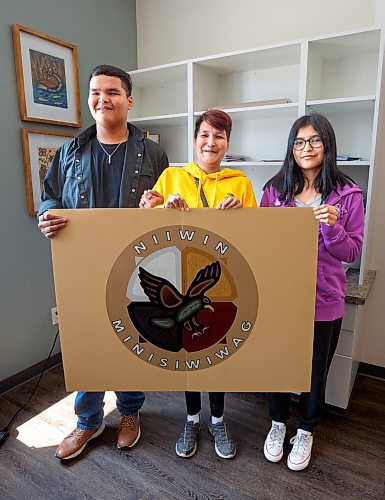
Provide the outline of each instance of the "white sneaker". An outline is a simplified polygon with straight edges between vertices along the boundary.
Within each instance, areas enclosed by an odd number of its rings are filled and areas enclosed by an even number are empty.
[[[297,471],[305,469],[308,465],[310,461],[313,441],[313,436],[311,432],[305,431],[299,428],[295,437],[291,438],[290,442],[293,446],[292,450],[288,456],[287,465],[289,469]]]
[[[267,460],[274,462],[279,462],[283,455],[283,445],[286,432],[286,428],[285,424],[278,422],[272,421],[272,426],[266,438],[264,445],[264,454]]]

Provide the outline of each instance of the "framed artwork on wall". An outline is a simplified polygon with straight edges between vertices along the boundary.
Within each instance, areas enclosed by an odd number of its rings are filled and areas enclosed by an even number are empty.
[[[73,45],[17,24],[12,24],[12,30],[20,115],[22,120],[55,124],[81,128],[81,117],[77,55],[77,48]]]
[[[151,140],[157,143],[158,144],[160,144],[160,135],[158,134],[152,134],[148,131],[146,131],[146,138]]]
[[[21,131],[26,187],[26,194],[27,208],[29,215],[36,215],[39,207],[43,181],[46,173],[57,150],[64,143],[71,138],[75,137],[75,134],[71,134],[31,129],[22,127]]]

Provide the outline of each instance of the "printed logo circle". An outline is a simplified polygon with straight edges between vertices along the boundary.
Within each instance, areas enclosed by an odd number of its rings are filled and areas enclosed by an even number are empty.
[[[174,225],[148,232],[127,246],[114,263],[107,282],[106,303],[109,318],[115,335],[132,354],[144,361],[160,368],[176,371],[189,371],[206,369],[225,361],[240,349],[246,342],[255,324],[258,310],[258,290],[254,276],[247,262],[235,246],[217,234],[198,227]]]

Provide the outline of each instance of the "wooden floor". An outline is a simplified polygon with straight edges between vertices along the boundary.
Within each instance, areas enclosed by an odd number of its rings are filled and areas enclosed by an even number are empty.
[[[129,452],[118,452],[115,443],[118,415],[114,405],[114,393],[106,393],[106,429],[100,437],[91,442],[79,458],[63,463],[54,457],[55,447],[75,424],[72,408],[74,396],[65,393],[61,366],[46,374],[37,393],[27,410],[18,416],[10,436],[0,450],[0,496],[1,500],[67,499],[255,499],[383,499],[385,474],[385,382],[362,376],[358,378],[350,409],[346,416],[342,417],[326,414],[315,435],[312,462],[306,471],[290,472],[283,460],[278,465],[267,462],[263,454],[264,437],[269,427],[265,397],[260,394],[228,394],[226,401],[226,419],[238,444],[238,455],[232,460],[224,460],[217,457],[207,431],[207,399],[204,397],[203,426],[196,455],[190,459],[178,458],[175,453],[175,441],[184,423],[184,401],[182,393],[148,393],[141,415],[142,437],[137,446]],[[0,428],[4,426],[10,417],[27,398],[34,383],[28,383],[0,398]],[[295,432],[295,417],[288,426],[288,438]],[[285,458],[289,449],[286,443]]]

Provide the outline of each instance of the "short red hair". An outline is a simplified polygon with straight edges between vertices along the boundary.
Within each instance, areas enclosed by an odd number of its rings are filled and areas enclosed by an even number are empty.
[[[214,109],[206,112],[199,116],[197,120],[195,125],[194,138],[196,140],[202,122],[206,122],[210,125],[216,129],[222,131],[223,129],[226,133],[227,140],[229,141],[231,133],[232,127],[232,119],[228,114],[221,110]]]

